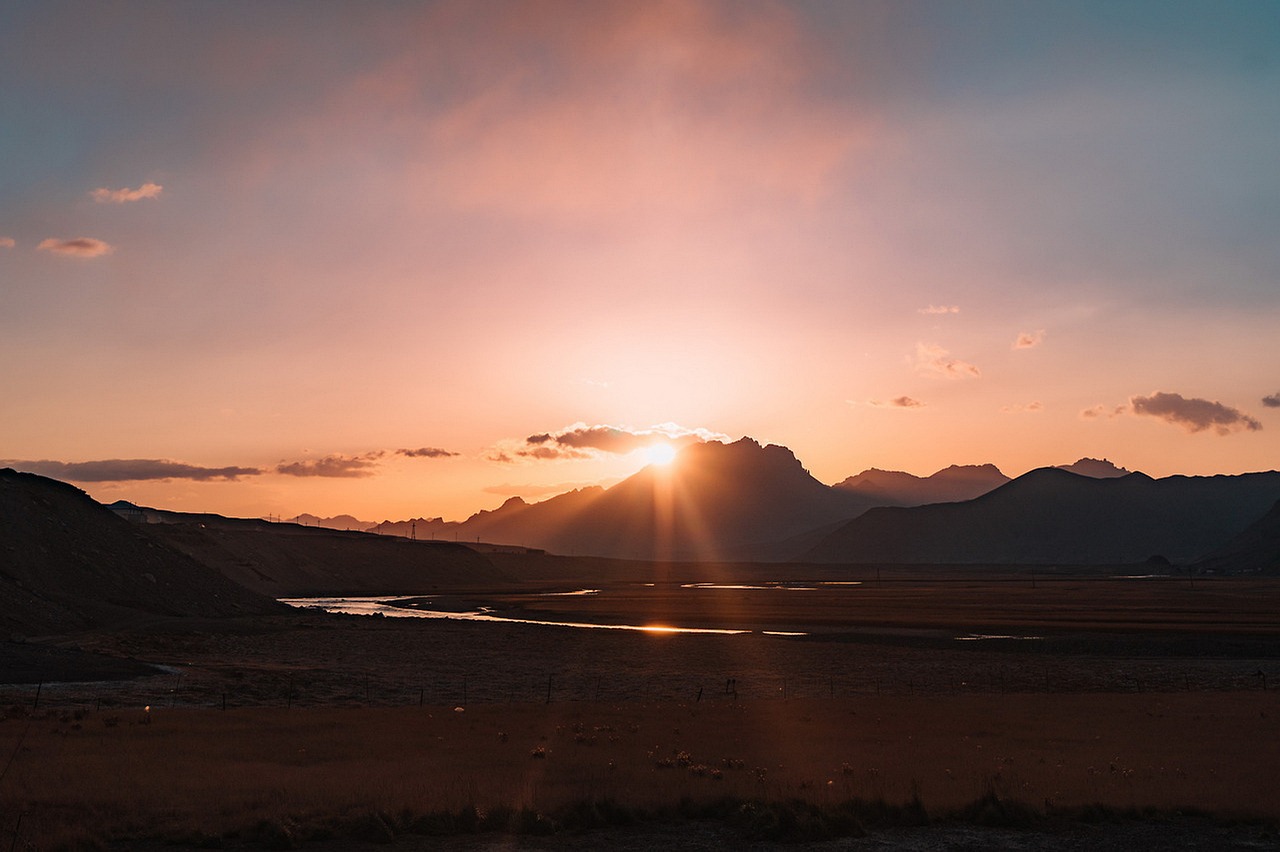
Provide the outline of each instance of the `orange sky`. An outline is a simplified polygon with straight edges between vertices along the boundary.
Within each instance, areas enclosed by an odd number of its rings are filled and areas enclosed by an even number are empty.
[[[530,499],[627,476],[645,463],[631,448],[663,434],[755,439],[787,445],[821,481],[834,482],[872,466],[927,474],[952,463],[996,463],[1007,475],[1092,455],[1158,476],[1273,469],[1280,454],[1280,203],[1280,13],[1274,5],[1103,3],[672,3],[182,3],[92,6],[17,1],[0,10],[0,114],[13,117],[0,141],[0,411],[0,463],[72,480],[99,499],[246,516],[349,513],[370,520],[442,515],[456,520],[517,493]],[[583,434],[581,446],[527,438]],[[595,447],[596,426],[614,427],[612,444]]]

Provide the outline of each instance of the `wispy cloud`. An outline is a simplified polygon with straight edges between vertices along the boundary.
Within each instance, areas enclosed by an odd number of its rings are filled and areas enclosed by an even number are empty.
[[[956,314],[960,313],[960,307],[956,305],[931,305],[918,309],[918,313],[929,315],[937,315]]]
[[[299,477],[354,478],[362,478],[374,475],[378,466],[378,460],[385,454],[381,451],[374,451],[363,455],[351,456],[336,454],[317,459],[310,459],[293,462],[282,462],[275,467],[275,472],[285,475]]]
[[[111,459],[98,461],[70,462],[47,460],[3,460],[3,464],[23,471],[74,482],[114,482],[177,479],[202,481],[215,480],[236,480],[241,477],[261,475],[263,471],[257,468],[231,466],[215,468],[158,459]]]
[[[97,203],[124,203],[159,197],[163,190],[163,186],[148,181],[135,189],[124,188],[116,189],[111,189],[103,187],[94,189],[90,194]]]
[[[438,458],[457,457],[459,453],[432,447],[424,447],[415,449],[396,449],[395,454],[411,458]]]
[[[38,244],[37,249],[58,254],[87,258],[92,258],[112,253],[116,249],[104,241],[88,237],[79,237],[67,239],[48,238]]]
[[[709,440],[727,440],[728,436],[702,428],[691,429],[672,423],[664,423],[641,429],[623,426],[601,425],[590,425],[580,422],[556,431],[532,434],[521,441],[505,442],[493,448],[487,456],[490,460],[509,463],[522,458],[536,461],[592,458],[604,454],[622,455],[658,444],[666,444],[678,447]]]
[[[885,401],[873,399],[867,402],[868,406],[884,408],[912,409],[926,407],[926,403],[905,395]]]
[[[1237,431],[1257,431],[1262,429],[1262,423],[1236,408],[1201,398],[1185,398],[1178,393],[1155,392],[1148,396],[1135,396],[1130,398],[1130,405],[1134,414],[1155,417],[1171,424],[1180,426],[1189,432],[1194,433],[1212,429],[1222,436]]]
[[[1263,406],[1271,408],[1280,408],[1280,392],[1263,397],[1261,401]]]
[[[4,236],[6,237],[0,237],[0,248],[14,248],[16,244],[15,238]]]
[[[1038,346],[1044,339],[1046,333],[1044,329],[1033,332],[1020,332],[1017,336],[1012,345],[1012,349],[1016,350],[1032,348]]]
[[[1110,406],[1102,404],[1098,404],[1090,408],[1081,411],[1080,416],[1085,419],[1111,418],[1125,414],[1129,410],[1129,406]]]
[[[1033,401],[1026,404],[1013,404],[1001,407],[1001,411],[1007,413],[1035,413],[1043,410],[1043,403],[1039,401]]]
[[[680,212],[726,209],[743,202],[805,203],[829,190],[832,175],[870,134],[870,122],[860,113],[839,109],[810,90],[818,70],[802,29],[785,5],[746,5],[694,2],[573,4],[571,14],[551,12],[541,1],[505,4],[502,25],[488,27],[485,69],[458,84],[453,105],[435,116],[424,134],[443,165],[433,182],[462,206],[520,216],[614,218],[656,209]],[[382,97],[401,98],[420,87],[417,78],[437,57],[412,57],[391,64],[359,93],[363,110],[370,89]],[[454,61],[470,66],[475,48],[468,43]]]
[[[961,380],[980,377],[981,373],[978,367],[971,363],[952,357],[947,350],[935,344],[917,343],[914,365],[916,371],[924,375],[955,380]]]

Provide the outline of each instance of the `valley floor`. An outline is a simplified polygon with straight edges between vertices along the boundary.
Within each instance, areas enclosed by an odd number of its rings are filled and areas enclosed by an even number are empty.
[[[954,585],[887,587],[853,618],[804,636],[668,634],[403,618],[346,617],[306,611],[258,619],[160,621],[109,634],[65,638],[62,644],[159,669],[131,680],[74,680],[115,675],[76,666],[74,650],[26,663],[30,682],[1,685],[0,846],[48,848],[117,839],[136,849],[191,846],[340,848],[395,836],[398,849],[702,848],[771,843],[777,833],[817,848],[1129,848],[1183,842],[1186,848],[1275,848],[1280,768],[1269,745],[1280,740],[1280,652],[1265,614],[1277,591],[1269,581],[1162,587],[1137,608],[1138,593],[1108,583],[1046,591],[1041,580],[1034,595],[1070,594],[1074,609],[1044,609],[1023,625],[1008,615],[1036,600],[1007,594],[1001,633],[1044,638],[962,640],[964,602],[982,592]],[[583,617],[614,604],[604,597],[489,596],[473,589],[458,596],[524,612]],[[828,830],[846,834],[841,810],[851,799],[873,804],[856,818],[871,834],[818,842]],[[659,613],[657,592],[634,617],[697,617],[696,608]],[[747,611],[760,603],[725,591],[715,612]],[[477,817],[524,834],[472,834]],[[913,799],[933,820],[928,828],[913,826]],[[1130,624],[1098,625],[1100,614],[1114,620],[1130,606]],[[1086,615],[1074,629],[1059,616],[1072,610]],[[899,809],[877,825],[875,808]],[[780,602],[776,624],[796,614]]]

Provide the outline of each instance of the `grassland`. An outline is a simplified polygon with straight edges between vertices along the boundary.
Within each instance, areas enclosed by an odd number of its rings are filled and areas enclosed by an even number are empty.
[[[679,588],[727,577],[709,568],[650,587],[631,580],[599,583],[599,596],[547,597],[565,579],[525,589],[445,588],[443,595],[550,619],[810,629],[809,637],[684,635],[298,613],[280,618],[161,622],[124,632],[74,637],[80,647],[164,665],[164,673],[128,681],[1,686],[0,848],[48,848],[104,845],[344,848],[351,843],[395,839],[397,847],[478,843],[476,830],[501,831],[507,845],[715,848],[730,843],[921,830],[916,849],[947,848],[946,832],[991,822],[1030,834],[1037,848],[1149,847],[1198,830],[1204,848],[1268,848],[1280,818],[1280,769],[1270,745],[1280,740],[1276,606],[1280,582],[1260,580],[1120,580],[1021,574],[863,577],[865,584],[820,592]],[[1039,640],[956,641],[969,631],[1044,636]],[[1186,813],[1214,816],[1188,829]],[[969,845],[997,846],[987,834]]]

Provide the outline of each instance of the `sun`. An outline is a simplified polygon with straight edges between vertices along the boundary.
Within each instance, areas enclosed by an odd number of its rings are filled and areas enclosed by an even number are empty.
[[[648,463],[654,465],[668,465],[673,461],[676,455],[676,449],[669,444],[661,443],[657,443],[644,448],[644,454]]]

